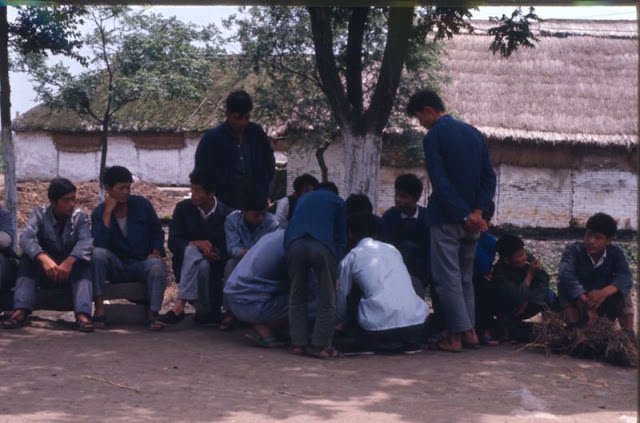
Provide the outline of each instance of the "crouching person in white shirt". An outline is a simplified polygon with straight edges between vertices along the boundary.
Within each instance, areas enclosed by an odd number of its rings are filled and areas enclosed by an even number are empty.
[[[367,351],[380,352],[401,351],[407,353],[415,353],[421,351],[424,337],[424,327],[428,314],[428,307],[424,300],[415,293],[410,276],[399,251],[391,245],[372,239],[376,232],[376,224],[371,214],[357,214],[349,217],[347,224],[349,243],[352,248],[341,262],[336,302],[338,323],[336,328],[347,334],[355,341],[350,348],[343,346],[346,352],[362,352]]]

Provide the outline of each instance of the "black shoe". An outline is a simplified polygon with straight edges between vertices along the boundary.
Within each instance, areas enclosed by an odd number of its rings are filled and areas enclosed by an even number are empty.
[[[159,316],[157,320],[158,320],[163,323],[166,324],[172,325],[180,323],[185,317],[185,313],[184,312],[179,315],[178,315],[172,310],[164,314]]]

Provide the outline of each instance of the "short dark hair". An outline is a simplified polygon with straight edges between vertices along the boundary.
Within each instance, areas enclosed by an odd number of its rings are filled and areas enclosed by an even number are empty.
[[[501,258],[511,257],[515,252],[524,247],[524,242],[517,236],[509,234],[505,234],[498,240],[496,244],[496,248]]]
[[[237,90],[230,93],[226,99],[226,113],[237,113],[241,115],[245,115],[251,112],[253,105],[252,98],[246,91],[242,90]]]
[[[436,92],[429,90],[424,90],[416,93],[411,96],[407,105],[406,110],[407,115],[411,116],[415,116],[415,113],[421,111],[428,106],[433,108],[437,112],[444,112],[445,108],[443,102]]]
[[[402,192],[408,194],[412,197],[416,199],[416,201],[420,199],[423,189],[423,185],[419,178],[414,174],[410,173],[401,175],[396,178],[394,186],[396,192]]]
[[[482,211],[482,218],[487,221],[491,220],[493,218],[495,211],[495,204],[492,200],[486,209]]]
[[[209,193],[215,193],[216,190],[214,182],[211,177],[210,179],[207,172],[199,168],[195,168],[189,175],[190,185],[197,185],[203,187],[204,190]]]
[[[253,211],[262,211],[268,208],[268,196],[264,192],[257,190],[250,190],[244,193],[240,206],[242,210]]]
[[[335,183],[328,181],[327,182],[323,182],[319,183],[316,189],[317,190],[323,189],[328,190],[332,192],[337,195],[339,195],[338,187]]]
[[[77,190],[76,186],[68,179],[60,177],[52,179],[49,185],[47,194],[49,200],[53,203],[57,202],[60,198],[67,194],[71,192],[76,192]]]
[[[366,214],[364,213],[372,214],[373,210],[373,206],[369,198],[364,194],[350,194],[346,200],[346,215],[349,216],[359,214]]]
[[[617,230],[617,222],[612,218],[614,217],[604,213],[600,212],[595,214],[589,218],[586,224],[586,228],[593,232],[602,234],[609,238],[613,238]]]
[[[370,213],[357,213],[350,215],[347,219],[347,228],[351,233],[354,238],[358,240],[367,237],[375,237],[377,230],[377,225],[374,216]]]
[[[306,173],[299,176],[294,180],[293,185],[294,192],[297,194],[300,194],[303,188],[309,185],[315,190],[318,186],[319,182],[315,177],[307,173]]]
[[[118,183],[124,182],[127,183],[133,183],[133,178],[131,172],[126,168],[122,166],[115,165],[110,167],[105,170],[103,177],[103,185],[112,188]]]

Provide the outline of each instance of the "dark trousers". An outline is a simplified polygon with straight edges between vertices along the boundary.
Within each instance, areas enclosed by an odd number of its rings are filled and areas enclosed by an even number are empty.
[[[331,345],[333,336],[336,316],[335,299],[335,285],[337,274],[337,265],[335,256],[328,247],[311,237],[303,237],[292,242],[287,249],[287,263],[291,286],[290,287],[289,319],[291,340],[294,346],[303,346],[308,344],[308,304],[310,296],[309,278],[311,270],[316,274],[318,284],[317,311],[311,341],[311,345],[323,347]]]
[[[498,299],[498,294],[493,283],[482,275],[478,274],[474,274],[475,314],[476,312],[476,329],[481,335],[483,331],[495,329],[495,321],[494,317],[497,315]]]

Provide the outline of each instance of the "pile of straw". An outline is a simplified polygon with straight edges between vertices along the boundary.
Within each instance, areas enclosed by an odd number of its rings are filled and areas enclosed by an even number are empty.
[[[617,327],[615,323],[604,317],[600,318],[593,324],[576,328],[568,328],[558,313],[550,312],[545,312],[540,323],[533,326],[534,341],[525,347],[543,349],[548,353],[564,354],[575,357],[601,360],[616,365],[627,367],[638,367],[638,348],[637,343],[630,334]]]

